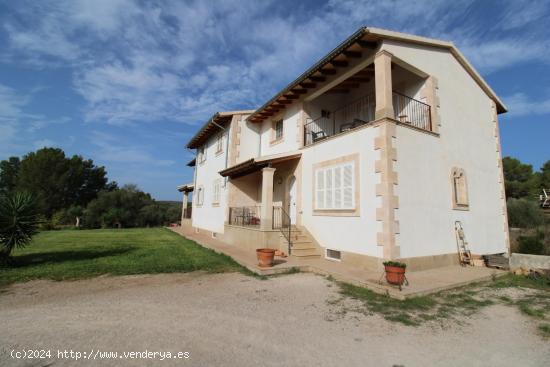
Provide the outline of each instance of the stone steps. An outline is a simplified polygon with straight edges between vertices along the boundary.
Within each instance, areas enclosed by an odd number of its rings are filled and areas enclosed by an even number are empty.
[[[297,259],[314,259],[320,257],[320,250],[316,246],[310,236],[305,233],[298,228],[292,225],[291,230],[291,234],[290,236],[292,244],[291,252],[291,256]],[[288,243],[284,235],[281,232],[280,237],[280,241],[281,245],[287,247]]]

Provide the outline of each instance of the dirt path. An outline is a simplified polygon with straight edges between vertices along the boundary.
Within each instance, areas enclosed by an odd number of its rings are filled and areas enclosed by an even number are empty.
[[[436,323],[413,328],[386,321],[378,316],[339,312],[338,306],[326,301],[338,297],[338,286],[321,277],[310,274],[295,274],[262,281],[239,274],[210,275],[195,273],[147,276],[104,277],[72,282],[36,281],[13,286],[7,292],[0,294],[0,366],[65,366],[80,365],[101,366],[120,365],[175,366],[305,366],[516,366],[545,366],[550,360],[550,342],[537,335],[535,323],[521,315],[515,308],[499,305],[487,307],[461,325],[449,323],[443,327]],[[75,360],[57,358],[57,349],[83,353],[97,350],[119,352],[118,359]],[[124,359],[122,352],[189,352],[188,359]],[[52,360],[14,360],[9,355],[15,349],[52,349]]]

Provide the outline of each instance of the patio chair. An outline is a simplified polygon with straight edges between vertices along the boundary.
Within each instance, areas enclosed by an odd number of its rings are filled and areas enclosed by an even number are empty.
[[[316,142],[324,139],[328,137],[327,136],[324,131],[321,131],[317,132],[311,132],[312,137],[312,141],[315,143]]]

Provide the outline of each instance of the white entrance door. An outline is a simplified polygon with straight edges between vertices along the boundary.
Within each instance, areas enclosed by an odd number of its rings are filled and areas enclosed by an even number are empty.
[[[295,176],[290,177],[289,186],[289,210],[288,212],[291,220],[291,224],[296,224],[296,180]]]

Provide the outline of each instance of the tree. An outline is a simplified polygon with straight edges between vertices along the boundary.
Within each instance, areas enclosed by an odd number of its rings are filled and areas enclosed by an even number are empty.
[[[19,157],[11,157],[7,160],[0,161],[0,194],[8,194],[14,192],[17,184],[17,180],[19,172],[20,162]]]
[[[539,174],[538,172],[539,180],[539,188],[549,190],[550,188],[550,160],[548,160],[541,168]]]
[[[19,247],[24,247],[31,241],[32,237],[37,231],[39,222],[34,199],[29,193],[16,193],[0,197],[0,260],[7,261],[13,249]]]
[[[537,184],[537,177],[534,175],[532,165],[524,164],[517,159],[509,157],[502,158],[504,174],[506,196],[509,198],[521,198],[535,195],[538,193]]]
[[[49,218],[57,211],[68,208],[72,205],[85,206],[98,195],[100,191],[108,188],[105,168],[95,166],[92,160],[85,160],[80,156],[66,157],[64,151],[58,148],[44,148],[34,152],[29,153],[21,160],[17,182],[17,189],[30,192],[35,195],[40,212]]]
[[[137,227],[145,224],[150,218],[144,219],[143,214],[150,215],[149,208],[142,213],[142,209],[155,203],[149,194],[143,192],[134,185],[127,185],[119,189],[112,191],[102,191],[97,198],[91,201],[88,205],[84,213],[84,225],[89,228],[108,227]],[[151,225],[157,225],[160,223],[148,223]]]

